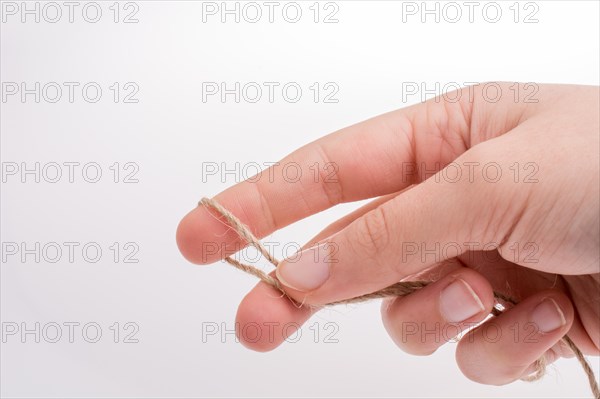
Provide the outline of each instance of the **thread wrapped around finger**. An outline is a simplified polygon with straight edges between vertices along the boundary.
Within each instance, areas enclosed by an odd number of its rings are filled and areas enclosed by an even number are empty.
[[[205,197],[200,200],[199,205],[203,205],[215,211],[223,218],[227,225],[234,229],[239,236],[249,245],[255,247],[275,268],[279,264],[278,260],[266,250],[259,240],[251,231],[249,227],[244,224],[234,215],[216,201]],[[356,297],[329,303],[323,306],[357,303],[379,298],[398,297],[404,297],[428,285],[430,281],[401,281],[377,291]],[[244,264],[229,256],[224,258],[226,262],[240,270],[252,275],[278,290],[298,307],[307,305],[297,303],[293,298],[289,297],[278,280],[274,277],[251,265]],[[600,399],[600,389],[592,368],[581,351],[567,334],[561,339],[573,352],[581,365],[587,377],[595,399]],[[497,316],[503,312],[504,308],[515,305],[519,302],[514,298],[502,292],[494,291],[494,296],[497,302],[493,308],[491,314]],[[546,363],[545,357],[543,356],[534,363],[534,372],[522,379],[526,381],[537,381],[545,375]]]

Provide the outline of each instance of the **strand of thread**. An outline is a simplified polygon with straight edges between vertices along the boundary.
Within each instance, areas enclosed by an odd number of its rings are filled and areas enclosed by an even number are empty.
[[[199,203],[217,212],[225,221],[246,243],[255,247],[275,268],[279,264],[278,260],[270,254],[248,227],[229,211],[214,200],[204,197]],[[405,297],[431,283],[427,281],[402,281],[375,292],[348,299],[332,302],[325,305],[326,306],[364,302],[369,300],[392,297]],[[226,257],[224,260],[236,268],[254,276],[277,289],[285,296],[298,306],[303,306],[288,296],[278,280],[261,270],[253,266],[244,264],[231,257]],[[595,399],[600,399],[600,389],[592,368],[581,351],[567,334],[561,339],[573,352],[581,365],[588,379],[590,387]],[[494,295],[498,303],[493,308],[491,314],[498,316],[503,312],[501,308],[512,305],[519,303],[515,298],[494,290]],[[538,380],[544,376],[546,365],[545,357],[543,356],[535,362],[535,371],[521,380],[532,381]]]

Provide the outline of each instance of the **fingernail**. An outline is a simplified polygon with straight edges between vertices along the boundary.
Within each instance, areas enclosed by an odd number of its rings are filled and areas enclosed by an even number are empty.
[[[554,300],[550,298],[546,298],[535,307],[531,314],[531,322],[535,324],[541,333],[548,333],[566,325],[566,320],[562,311]]]
[[[293,257],[285,260],[280,263],[276,270],[276,274],[281,283],[286,286],[302,292],[311,291],[323,285],[328,278],[330,271],[329,269],[328,252],[325,248],[327,244],[322,245],[307,249],[297,254]]]
[[[441,291],[440,297],[440,310],[446,321],[453,323],[457,323],[465,321],[483,311],[484,307],[481,301],[475,292],[468,283],[461,279],[457,279]]]

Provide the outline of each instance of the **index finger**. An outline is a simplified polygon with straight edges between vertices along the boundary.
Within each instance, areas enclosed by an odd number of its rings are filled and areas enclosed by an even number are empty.
[[[415,129],[419,130],[419,145],[432,155],[423,160],[424,167],[431,169],[436,165],[450,163],[458,154],[444,148],[448,143],[448,134],[463,135],[468,134],[468,125],[465,120],[461,128],[449,133],[440,129],[441,125],[448,127],[449,109],[447,104],[430,102],[420,104],[382,115],[335,132],[302,147],[261,173],[259,178],[251,178],[229,188],[217,195],[214,199],[235,215],[260,238],[292,223],[340,203],[360,200],[400,191],[415,182],[415,174],[407,175],[407,164],[415,164]],[[202,264],[211,263],[237,252],[246,245],[233,230],[216,218],[202,205],[187,214],[180,223],[177,230],[177,243],[184,257],[193,263]],[[456,120],[463,119],[463,108],[457,103]],[[293,177],[287,173],[292,170]]]

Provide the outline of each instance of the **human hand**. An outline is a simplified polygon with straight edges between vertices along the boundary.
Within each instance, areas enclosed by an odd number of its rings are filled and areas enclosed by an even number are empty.
[[[336,204],[382,196],[326,228],[306,245],[299,255],[278,265],[277,277],[294,300],[316,306],[373,292],[404,279],[428,279],[436,282],[406,297],[383,301],[382,312],[384,325],[396,343],[406,352],[422,355],[433,353],[443,342],[432,335],[406,334],[406,325],[466,328],[485,319],[494,304],[493,290],[507,292],[521,303],[469,332],[457,345],[457,361],[465,376],[482,383],[504,384],[530,374],[537,359],[544,355],[549,362],[572,353],[558,342],[567,333],[585,354],[600,354],[600,290],[599,102],[597,87],[540,84],[535,103],[526,103],[506,94],[497,102],[486,101],[483,85],[463,89],[460,102],[437,99],[382,115],[324,137],[290,154],[280,164],[295,162],[302,167],[301,181],[290,181],[273,172],[274,180],[243,181],[214,198],[252,228],[258,238]],[[271,350],[285,340],[280,327],[308,320],[312,307],[297,307],[265,283],[259,283],[241,302],[236,320],[242,325],[253,323],[266,329],[257,342],[241,341],[255,350]],[[215,220],[204,207],[197,207],[181,221],[176,239],[183,255],[193,263],[211,263],[240,249],[241,242],[236,233]],[[486,324],[506,332],[492,343],[486,336]],[[219,240],[220,254],[205,253],[203,243]],[[321,166],[331,163],[338,167],[333,180]],[[319,164],[323,174],[316,180],[310,167]],[[509,93],[511,84],[500,84],[503,93]],[[267,332],[277,322],[274,335]]]

